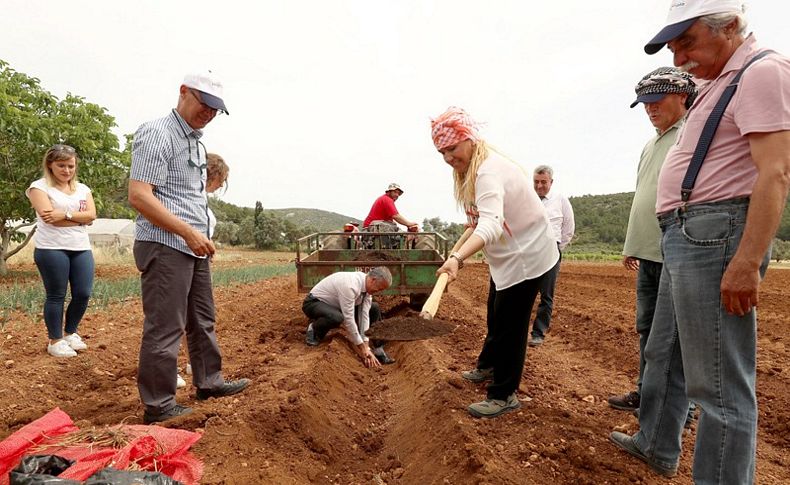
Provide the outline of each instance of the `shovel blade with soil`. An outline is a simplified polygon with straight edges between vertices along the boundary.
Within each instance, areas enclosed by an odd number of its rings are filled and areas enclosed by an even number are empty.
[[[446,287],[448,280],[448,275],[443,273],[438,278],[432,292],[423,307],[421,313],[410,312],[403,316],[397,316],[380,321],[370,328],[366,333],[369,338],[384,341],[409,341],[426,339],[445,335],[455,330],[455,325],[451,323],[434,317],[438,309],[439,303]],[[472,233],[472,228],[467,228],[452,249],[451,253],[456,252]]]
[[[369,329],[366,334],[370,339],[384,341],[410,341],[427,339],[442,336],[450,333],[455,329],[456,325],[450,322],[436,318],[429,320],[423,318],[416,312],[408,312],[407,314],[385,319],[378,322]]]

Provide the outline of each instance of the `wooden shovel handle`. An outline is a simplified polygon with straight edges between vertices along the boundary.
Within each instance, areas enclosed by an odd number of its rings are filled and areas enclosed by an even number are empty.
[[[430,295],[423,306],[421,314],[429,313],[432,319],[437,312],[440,301],[448,281],[448,275],[445,273],[440,274]],[[463,233],[451,250],[451,253],[456,252],[470,236],[474,229],[470,227]]]

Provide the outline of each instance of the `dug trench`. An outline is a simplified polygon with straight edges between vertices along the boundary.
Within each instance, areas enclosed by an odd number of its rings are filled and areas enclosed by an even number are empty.
[[[371,371],[363,366],[340,333],[334,333],[318,347],[307,347],[303,342],[306,323],[293,276],[216,289],[217,329],[227,378],[250,377],[254,383],[242,395],[197,402],[192,385],[178,391],[178,401],[194,408],[194,413],[167,424],[204,433],[192,451],[205,462],[204,484],[629,484],[690,484],[693,431],[685,437],[678,478],[667,480],[652,474],[642,463],[616,450],[606,439],[612,429],[636,431],[636,418],[606,406],[606,396],[631,390],[637,370],[637,338],[633,328],[634,276],[617,265],[563,263],[557,290],[557,304],[550,334],[542,346],[529,349],[520,389],[521,409],[493,420],[477,420],[465,413],[467,404],[485,398],[485,387],[461,380],[460,372],[473,366],[485,333],[485,303],[489,277],[485,264],[468,264],[443,298],[436,316],[453,324],[456,330],[445,336],[420,341],[387,343],[387,350],[398,362]],[[0,440],[57,405],[83,427],[139,422],[142,415],[135,380],[142,316],[139,301],[120,302],[106,310],[89,312],[80,330],[90,349],[74,359],[55,360],[45,354],[42,323],[21,315],[14,315],[0,335],[3,369],[0,379]],[[760,484],[790,483],[788,365],[786,326],[789,316],[790,271],[771,269],[762,288],[758,343],[758,399],[760,404],[757,479]],[[406,314],[407,306],[401,297],[378,297],[387,318]]]

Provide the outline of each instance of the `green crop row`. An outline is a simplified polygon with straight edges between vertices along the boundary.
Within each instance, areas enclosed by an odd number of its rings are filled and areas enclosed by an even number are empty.
[[[5,317],[12,311],[20,311],[32,317],[41,313],[45,296],[43,286],[38,282],[34,284],[17,284],[4,288],[0,294],[0,325],[5,321]],[[278,276],[291,274],[295,272],[294,264],[287,263],[274,265],[254,265],[238,268],[224,268],[212,272],[213,285],[217,287],[238,284],[247,284]],[[124,278],[103,280],[98,278],[95,282],[90,303],[91,308],[99,308],[121,301],[138,298],[140,294],[140,278],[136,276]]]

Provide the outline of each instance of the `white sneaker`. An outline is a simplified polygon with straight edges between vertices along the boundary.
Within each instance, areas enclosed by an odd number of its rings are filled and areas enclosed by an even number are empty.
[[[54,357],[62,358],[69,357],[74,357],[78,354],[69,345],[65,340],[60,340],[53,344],[49,344],[47,348],[48,353]]]
[[[76,333],[65,336],[63,340],[75,351],[86,350],[87,346],[78,334]]]
[[[186,386],[186,382],[179,373],[178,375],[177,373],[176,387],[178,388],[182,388]]]

